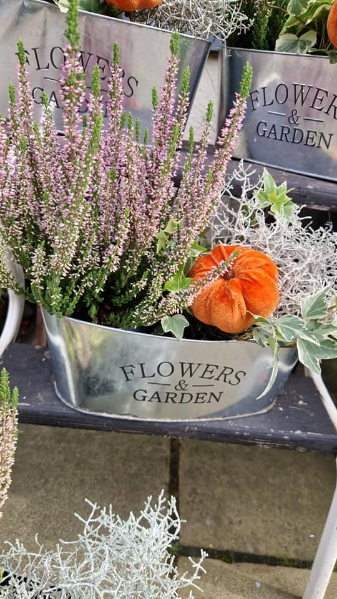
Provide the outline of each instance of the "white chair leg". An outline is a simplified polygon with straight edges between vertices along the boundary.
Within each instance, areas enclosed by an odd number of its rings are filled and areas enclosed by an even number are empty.
[[[330,508],[316,555],[314,560],[309,579],[302,599],[323,599],[325,595],[333,570],[337,560],[337,483],[336,487]]]
[[[335,430],[337,430],[337,408],[323,380],[321,375],[313,372],[305,368],[305,376],[310,376],[312,379],[320,396],[322,402],[328,414],[331,421],[334,426]]]

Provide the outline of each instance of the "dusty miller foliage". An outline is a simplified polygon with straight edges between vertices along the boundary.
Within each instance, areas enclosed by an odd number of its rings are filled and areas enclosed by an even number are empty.
[[[80,110],[86,93],[83,68],[79,61],[80,45],[78,28],[77,0],[70,0],[67,18],[69,46],[65,50],[65,60],[60,84],[63,108],[64,134],[60,143],[47,98],[43,97],[44,109],[39,123],[34,122],[32,97],[25,62],[26,58],[22,42],[18,47],[18,92],[11,84],[8,121],[0,124],[0,232],[2,240],[0,251],[0,280],[3,286],[25,295],[26,299],[40,304],[58,317],[74,314],[101,324],[123,328],[152,324],[163,318],[180,312],[192,302],[191,288],[177,293],[168,291],[165,285],[180,275],[191,254],[194,243],[207,224],[223,185],[227,167],[244,115],[251,78],[251,68],[245,68],[241,89],[218,140],[218,148],[206,170],[207,150],[213,107],[209,105],[200,142],[195,146],[191,129],[188,157],[182,166],[180,154],[187,117],[189,77],[188,70],[184,74],[181,93],[176,103],[176,93],[179,64],[178,56],[179,34],[172,34],[171,52],[160,96],[153,90],[153,125],[150,141],[146,130],[143,139],[139,122],[123,112],[123,94],[118,44],[114,45],[108,105],[108,126],[102,127],[104,108],[101,100],[99,67],[94,68],[87,113],[84,120]],[[5,258],[5,247],[12,251],[13,259],[25,270],[26,290],[21,288],[8,269]],[[172,184],[180,167],[184,170],[179,190]]]
[[[301,301],[325,288],[331,288],[331,298],[337,291],[337,233],[329,226],[313,229],[308,218],[301,215],[302,208],[291,203],[290,217],[277,210],[272,212],[272,218],[266,219],[266,211],[259,200],[259,193],[264,187],[265,174],[256,182],[252,182],[253,171],[241,162],[237,170],[228,179],[221,199],[217,205],[210,226],[212,245],[220,242],[226,244],[242,244],[265,253],[273,259],[279,269],[279,280],[280,302],[275,312],[276,316],[291,314],[299,316]],[[242,187],[240,195],[233,192],[233,184],[236,180]]]
[[[162,491],[154,506],[150,496],[137,518],[132,512],[126,521],[114,514],[111,507],[102,509],[87,500],[91,510],[87,519],[75,514],[83,524],[83,531],[74,542],[60,541],[55,550],[47,551],[37,542],[37,552],[28,552],[18,540],[15,545],[8,543],[9,547],[0,557],[0,565],[5,571],[4,581],[8,586],[0,586],[0,597],[4,599],[32,599],[38,596],[47,599],[173,599],[179,598],[178,592],[184,588],[198,588],[197,583],[201,573],[206,571],[201,565],[207,553],[202,552],[200,560],[195,561],[190,558],[193,573],[189,575],[185,573],[179,575],[173,555],[169,551],[170,545],[178,539],[181,522],[176,507],[176,503],[173,497],[167,502]],[[192,589],[187,597],[193,599]]]

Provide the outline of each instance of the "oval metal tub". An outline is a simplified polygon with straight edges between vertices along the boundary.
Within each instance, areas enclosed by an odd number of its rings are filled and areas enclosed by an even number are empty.
[[[271,407],[274,398],[282,388],[297,360],[297,349],[281,349],[278,377],[270,393],[257,399],[266,387],[271,373],[270,366],[272,358],[271,351],[248,341],[206,341],[182,340],[117,329],[91,324],[67,317],[59,319],[44,312],[44,316],[55,379],[55,386],[58,396],[68,405],[79,410],[107,416],[125,416],[158,420],[189,420],[241,416],[264,411]]]

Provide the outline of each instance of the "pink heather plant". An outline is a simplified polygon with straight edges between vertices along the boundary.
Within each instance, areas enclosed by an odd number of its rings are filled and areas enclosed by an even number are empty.
[[[52,112],[45,96],[43,115],[38,125],[33,118],[33,103],[26,70],[23,44],[19,42],[18,89],[11,85],[8,121],[0,125],[0,234],[3,242],[0,257],[0,278],[2,286],[12,289],[59,317],[74,314],[101,324],[124,328],[153,324],[166,316],[179,313],[190,304],[197,291],[184,276],[184,267],[190,259],[196,241],[207,225],[224,183],[227,166],[244,116],[251,75],[250,68],[246,66],[240,91],[218,140],[218,147],[206,169],[208,139],[212,114],[211,102],[208,109],[201,141],[195,146],[191,130],[189,149],[184,163],[180,151],[187,117],[189,75],[186,70],[179,99],[175,102],[178,65],[179,34],[172,34],[171,52],[160,97],[153,91],[153,126],[150,140],[147,130],[141,140],[140,122],[124,114],[118,44],[114,45],[108,106],[108,126],[103,130],[103,110],[100,92],[98,66],[92,73],[92,91],[85,120],[80,113],[85,87],[83,70],[79,62],[80,43],[77,22],[77,0],[71,0],[67,19],[69,45],[66,49],[61,88],[64,116],[64,137],[59,137],[54,124]],[[6,248],[10,249],[14,260],[23,267],[27,287],[23,290],[14,279],[6,264]],[[173,179],[182,170],[180,189],[174,188]]]
[[[15,387],[11,393],[9,382],[9,377],[6,370],[2,369],[0,377],[0,519],[2,515],[1,510],[6,500],[9,487],[11,483],[11,472],[14,461],[17,439],[18,415],[17,409],[18,397],[18,389]]]

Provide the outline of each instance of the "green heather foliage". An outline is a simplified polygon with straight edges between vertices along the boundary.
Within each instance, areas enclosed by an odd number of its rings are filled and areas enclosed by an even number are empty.
[[[2,514],[1,510],[7,498],[8,491],[11,481],[11,472],[14,461],[17,439],[18,417],[17,407],[18,401],[18,390],[16,387],[11,391],[8,372],[3,368],[0,375],[0,518]]]

